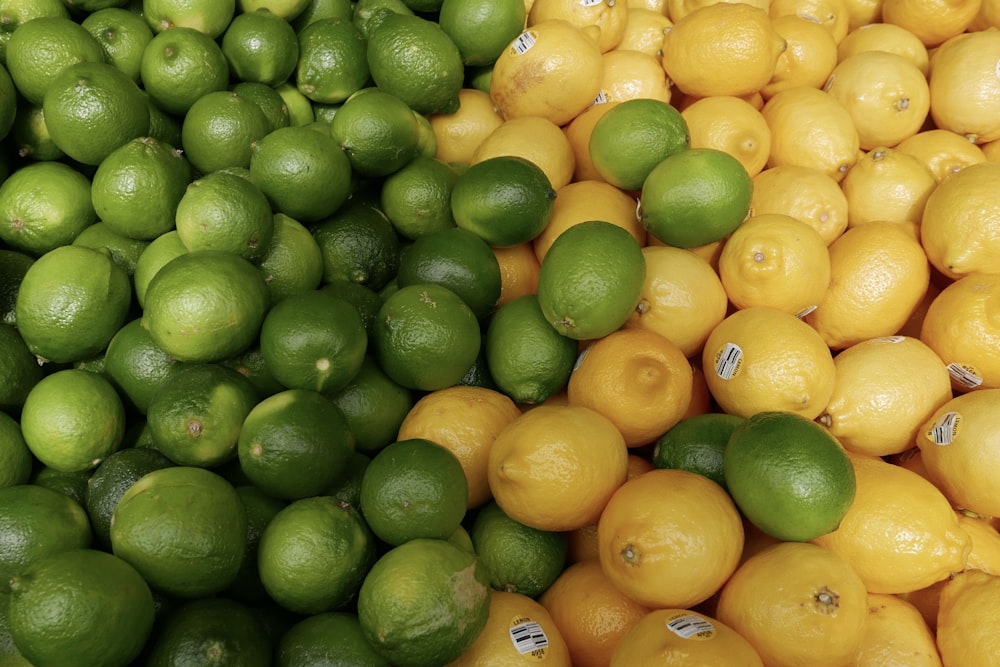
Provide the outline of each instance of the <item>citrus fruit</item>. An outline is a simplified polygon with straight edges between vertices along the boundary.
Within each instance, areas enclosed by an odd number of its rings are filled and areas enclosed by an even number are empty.
[[[638,620],[622,638],[612,657],[611,666],[617,667],[661,661],[665,664],[685,665],[720,664],[727,662],[731,664],[764,665],[753,646],[735,630],[716,619],[688,609],[655,609]]]
[[[335,392],[326,392],[326,396],[343,412],[355,441],[355,448],[362,452],[374,452],[393,442],[402,423],[413,406],[415,400],[413,392],[390,379],[379,366],[371,354],[366,354],[359,370],[346,386]]]
[[[380,193],[380,207],[398,234],[406,239],[415,240],[425,235],[453,228],[455,224],[451,208],[451,193],[459,173],[450,165],[436,158],[417,156],[400,169],[384,179]]]
[[[104,54],[98,41],[84,28],[66,14],[36,16],[16,26],[5,41],[5,67],[19,94],[32,104],[41,105],[45,94],[54,79],[66,67],[80,62],[99,63],[104,62]]]
[[[838,63],[838,43],[831,30],[822,23],[811,18],[805,12],[786,14],[772,18],[772,27],[786,41],[786,47],[776,61],[775,69],[770,80],[760,91],[762,97],[767,98],[782,90],[802,85],[820,88],[826,83],[831,72]]]
[[[206,93],[193,102],[183,117],[181,128],[181,145],[188,160],[198,173],[205,175],[215,171],[237,167],[246,168],[250,165],[252,146],[268,132],[269,127],[268,120],[261,108],[250,99],[235,91],[213,90]]]
[[[474,88],[466,87],[459,90],[459,108],[452,113],[440,113],[428,114],[427,118],[436,137],[437,148],[436,157],[447,164],[458,163],[470,164],[476,149],[485,138],[504,122],[488,93]]]
[[[820,425],[796,413],[777,411],[765,411],[749,416],[731,434],[724,453],[723,468],[727,489],[744,515],[755,525],[769,535],[786,541],[808,541],[835,530],[850,508],[856,493],[855,473],[842,445]]]
[[[620,43],[627,25],[628,13],[628,6],[615,3],[600,2],[587,5],[561,0],[543,0],[532,2],[528,14],[528,27],[546,20],[564,20],[581,29],[596,28],[597,42],[602,54],[612,50]]]
[[[958,574],[941,589],[936,632],[936,642],[943,663],[964,662],[976,663],[990,660],[995,649],[996,639],[989,630],[996,626],[994,605],[1000,590],[1000,577],[980,571],[972,570]],[[981,624],[970,624],[966,621],[970,616],[982,619]]]
[[[505,120],[484,138],[475,149],[469,164],[474,164],[499,156],[512,156],[524,158],[538,166],[545,174],[552,188],[557,190],[568,184],[572,179],[575,168],[575,158],[572,145],[563,130],[548,119],[538,116],[524,116]]]
[[[318,244],[309,230],[300,222],[282,213],[276,213],[273,217],[273,230],[271,242],[264,257],[258,265],[265,277],[272,303],[276,303],[287,297],[317,289],[322,281],[323,273],[322,254]]]
[[[555,240],[542,261],[539,275],[538,296],[539,304],[546,318],[561,334],[577,340],[597,339],[621,327],[638,304],[645,275],[645,263],[640,244],[626,230],[604,221],[596,220],[573,225]]]
[[[326,17],[315,20],[298,31],[298,56],[293,72],[297,89],[310,100],[321,103],[341,103],[368,83],[370,71],[366,56],[367,45],[364,34],[352,21],[343,17]]]
[[[109,342],[104,354],[104,373],[116,388],[128,406],[137,410],[142,414],[146,414],[153,396],[162,382],[182,366],[154,343],[148,331],[142,325],[140,317],[128,322],[119,329]]]
[[[726,237],[736,229],[748,215],[753,186],[751,178],[741,163],[729,153],[716,149],[704,148],[698,149],[690,148],[666,157],[654,166],[642,184],[640,200],[642,224],[653,237],[668,245],[685,248],[705,245]]]
[[[730,437],[737,426],[743,423],[744,418],[724,413],[713,412],[686,417],[670,428],[656,440],[652,454],[652,463],[658,468],[678,469],[701,474],[726,489],[726,483],[723,464],[725,450]]]
[[[24,440],[18,422],[12,417],[6,413],[0,411],[0,489],[27,483],[30,479],[34,466],[34,458]]]
[[[227,25],[231,22],[235,9],[235,0],[215,0],[195,6],[181,0],[143,0],[143,15],[153,31],[158,33],[173,26],[183,26],[193,28],[214,38],[222,35]]]
[[[104,53],[104,60],[126,73],[134,81],[139,82],[142,52],[153,36],[153,32],[142,16],[123,7],[110,5],[93,9],[83,17],[80,23],[99,43]]]
[[[364,637],[356,612],[336,611],[310,615],[298,621],[282,634],[275,651],[275,666],[280,667],[307,667],[323,660],[334,663],[338,660],[370,665],[374,667],[390,667],[390,663],[376,652]]]
[[[127,447],[114,452],[99,464],[87,480],[85,508],[90,520],[96,542],[104,548],[110,547],[110,529],[111,517],[115,507],[126,490],[141,477],[150,472],[173,465],[167,457],[155,449],[142,447]]]
[[[135,569],[122,559],[108,553],[92,549],[72,549],[48,556],[21,575],[15,575],[11,581],[11,596],[8,617],[11,635],[18,650],[34,665],[62,664],[123,665],[138,657],[153,628],[155,610],[153,596],[147,584]]]
[[[519,297],[537,293],[537,282],[540,265],[535,255],[533,245],[527,242],[506,248],[492,248],[493,253],[497,260],[501,271],[501,294],[496,306],[502,306]]]
[[[547,609],[529,596],[515,592],[495,591],[490,595],[489,617],[486,624],[473,643],[457,660],[449,664],[455,667],[461,667],[488,663],[498,665],[516,665],[528,660],[546,660],[555,665],[571,665],[567,646]]]
[[[154,104],[170,114],[184,115],[198,99],[209,92],[226,90],[230,75],[229,66],[220,44],[207,34],[195,28],[174,24],[158,31],[154,25],[155,35],[145,48],[141,61],[140,74],[144,89]],[[152,16],[146,14],[147,22]]]
[[[221,35],[220,44],[233,75],[241,81],[259,82],[274,86],[285,82],[294,72],[299,56],[299,41],[293,27],[283,19],[265,8],[260,10],[236,15]]]
[[[455,44],[462,56],[463,63],[468,66],[491,65],[524,27],[527,16],[524,0],[505,0],[501,2],[484,2],[480,0],[441,0],[438,18],[438,23]]]
[[[398,269],[400,242],[392,224],[378,207],[363,200],[350,199],[346,204],[330,217],[312,226],[310,230],[320,248],[323,264],[323,282],[328,285],[338,281],[352,282],[379,291],[395,276]]]
[[[964,34],[960,30],[935,49],[928,78],[930,93],[930,115],[938,129],[945,129],[965,137],[975,144],[982,144],[1000,137],[1000,128],[995,121],[994,77],[989,75],[989,63],[995,61],[1000,44],[994,29]],[[973,3],[961,3],[963,7],[971,8]]]
[[[378,559],[366,576],[358,594],[357,611],[364,635],[378,653],[400,667],[416,667],[446,664],[457,658],[470,646],[487,622],[489,611],[490,590],[477,563],[475,555],[445,540],[416,538],[389,550]]]
[[[623,101],[610,110],[597,121],[590,136],[589,145],[590,156],[596,170],[609,183],[625,190],[640,190],[650,172],[663,160],[671,155],[689,149],[691,142],[687,123],[679,111],[668,103],[659,100],[639,98]]]
[[[924,162],[915,156],[895,149],[879,147],[863,155],[847,173],[841,183],[848,205],[848,222],[850,226],[881,220],[920,222],[927,200],[938,184],[934,174]]]
[[[210,661],[241,664],[251,667],[264,667],[271,652],[271,644],[261,617],[245,605],[226,597],[206,597],[181,603],[165,612],[147,649],[147,664],[151,667],[164,667],[180,663],[204,663]]]
[[[934,128],[922,131],[900,142],[896,149],[919,158],[927,164],[939,183],[949,176],[970,165],[986,161],[986,156],[982,148],[962,135],[948,129]]]
[[[869,613],[863,639],[857,658],[858,667],[872,667],[901,660],[928,667],[941,664],[934,635],[915,606],[897,596],[869,593]]]
[[[145,294],[152,277],[170,260],[188,251],[174,228],[150,241],[137,258],[132,278],[137,301],[140,306],[145,306]]]
[[[148,242],[127,237],[112,230],[101,221],[86,228],[73,240],[72,245],[81,246],[109,254],[113,262],[120,266],[131,279],[139,256],[148,244]]]
[[[602,54],[604,69],[601,91],[598,99],[604,98],[605,102],[622,102],[634,99],[651,99],[669,103],[672,98],[672,89],[657,55],[626,49],[616,48]]]
[[[416,156],[420,132],[418,123],[410,107],[398,96],[379,88],[363,88],[350,96],[339,108],[330,125],[330,133],[348,157],[353,172],[365,177],[384,177],[400,169]]]
[[[752,215],[785,214],[807,223],[819,232],[828,246],[847,228],[849,215],[847,198],[838,181],[828,174],[812,167],[786,164],[765,169],[752,178],[753,192],[751,198]]]
[[[773,20],[789,15],[800,15],[808,18],[828,31],[835,42],[839,43],[849,31],[849,9],[846,3],[839,0],[778,0],[767,8]]]
[[[148,473],[127,489],[113,511],[110,526],[110,539],[113,553],[135,567],[152,588],[178,598],[205,597],[228,587],[238,574],[246,543],[246,513],[238,495],[230,483],[216,473],[202,468],[183,466],[172,466]]]
[[[0,378],[3,389],[0,393],[0,411],[7,411],[14,415],[19,412],[29,391],[45,374],[41,367],[13,324],[0,323],[0,358],[2,362]]]
[[[771,132],[759,110],[743,98],[732,96],[714,96],[697,99],[683,108],[681,115],[687,126],[691,148],[712,148],[728,152],[740,161],[750,176],[754,177],[763,170],[769,157]]]
[[[290,389],[270,396],[257,403],[248,413],[239,432],[237,450],[241,471],[253,484],[272,497],[293,500],[318,495],[330,488],[345,471],[354,448],[354,440],[344,416],[338,407],[320,393],[304,389]]]

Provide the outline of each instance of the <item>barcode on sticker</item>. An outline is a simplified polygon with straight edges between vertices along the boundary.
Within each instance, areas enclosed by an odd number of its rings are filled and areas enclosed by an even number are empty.
[[[595,98],[591,105],[597,105],[607,103],[608,99],[604,90],[602,89]]]
[[[606,0],[579,0],[580,6],[585,7],[589,7],[594,6],[600,4]]]
[[[818,305],[813,305],[805,308],[796,314],[795,316],[800,319],[804,318],[817,309]]]
[[[984,381],[971,367],[955,363],[949,363],[947,367],[948,372],[954,382],[964,387],[973,388],[977,387]]]
[[[961,419],[959,413],[955,412],[949,412],[942,415],[931,429],[927,433],[928,437],[937,445],[944,446],[952,444],[956,436]]]
[[[536,38],[534,33],[530,31],[525,31],[518,35],[513,41],[511,45],[512,50],[517,54],[522,55],[532,48],[536,41]]]
[[[728,342],[725,345],[716,358],[715,371],[718,377],[724,380],[732,379],[739,371],[742,364],[743,352],[741,348],[734,343]]]
[[[714,633],[715,628],[710,621],[699,616],[687,614],[688,615],[682,615],[667,621],[666,625],[669,630],[678,636],[685,639],[696,637],[706,638]]]
[[[509,633],[512,642],[518,653],[522,655],[531,653],[548,647],[549,643],[548,639],[544,631],[537,622],[529,620],[523,620],[511,626]]]
[[[879,342],[889,343],[893,344],[897,344],[902,342],[906,340],[906,336],[894,335],[895,336],[890,336],[873,339]]]

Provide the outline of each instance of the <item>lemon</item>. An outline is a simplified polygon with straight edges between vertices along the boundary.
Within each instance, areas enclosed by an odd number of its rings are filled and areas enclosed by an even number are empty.
[[[915,605],[897,596],[881,594],[869,594],[869,615],[858,659],[858,667],[881,665],[893,660],[911,661],[915,665],[940,665],[940,658],[933,634]]]
[[[763,662],[751,644],[741,635],[727,625],[716,619],[695,611],[684,609],[657,609],[647,614],[632,626],[621,640],[612,657],[611,667],[621,667],[660,660],[668,661],[678,665],[698,665],[731,661],[735,664],[762,666]]]
[[[486,136],[474,150],[469,164],[472,165],[494,157],[505,155],[521,157],[531,161],[543,171],[553,189],[558,190],[571,182],[574,173],[576,160],[571,142],[561,128],[548,119],[537,116],[524,116],[506,120]]]
[[[818,88],[823,86],[838,63],[838,44],[832,32],[823,23],[813,20],[803,13],[791,13],[772,17],[772,25],[776,32],[786,41],[786,48],[778,58],[773,75],[766,85],[760,90],[761,96],[768,98],[782,90],[802,85]]]
[[[61,162],[37,162],[27,164],[11,173],[0,185],[0,238],[13,249],[28,253],[36,257],[62,246],[70,244],[84,229],[98,221],[92,201],[92,186],[84,174]]]
[[[984,660],[988,662],[996,644],[995,636],[982,630],[996,626],[994,605],[1000,590],[1000,579],[996,576],[981,571],[971,570],[957,574],[941,591],[937,630],[937,644],[942,660],[976,663]],[[967,623],[969,617],[982,618],[981,625]]]
[[[848,203],[848,220],[849,226],[875,221],[920,221],[928,199],[938,183],[931,169],[921,160],[914,155],[890,148],[879,147],[863,155],[847,173],[842,181],[841,186]]]
[[[771,131],[759,110],[743,98],[731,96],[714,96],[698,99],[685,106],[681,114],[687,125],[690,136],[690,146],[697,148],[714,148],[728,152],[739,160],[751,177],[756,177],[765,167],[770,153]]]

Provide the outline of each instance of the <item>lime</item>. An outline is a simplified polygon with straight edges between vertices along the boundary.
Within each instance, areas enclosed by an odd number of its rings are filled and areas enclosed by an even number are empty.
[[[40,17],[52,17],[71,18],[66,5],[60,0],[26,0],[22,2],[7,2],[0,11],[0,62],[5,62],[7,43],[14,31],[22,24],[32,19]]]
[[[34,258],[22,252],[0,248],[0,323],[15,326],[16,322],[15,304],[20,285],[28,269],[34,262]]]
[[[0,323],[0,410],[15,414],[19,413],[30,390],[44,377],[45,373],[13,324]]]
[[[349,160],[329,134],[315,132],[307,127],[290,127],[275,129],[253,144],[249,168],[252,181],[258,185],[269,199],[274,209],[304,223],[314,222],[333,214],[346,200],[351,190],[351,165]]]
[[[283,99],[289,114],[289,124],[293,126],[300,126],[312,123],[315,119],[311,101],[302,94],[292,82],[286,82],[274,88]]]
[[[461,463],[449,449],[425,439],[414,438],[391,443],[377,453],[365,471],[361,485],[361,511],[375,535],[388,544],[396,546],[415,538],[431,538],[446,539],[457,529],[465,515],[468,485]]]
[[[366,355],[359,371],[346,387],[327,395],[342,411],[354,436],[356,450],[374,453],[394,441],[403,420],[415,401],[413,392],[392,380],[380,367],[372,355]]]
[[[53,141],[44,120],[44,112],[40,103],[36,105],[19,98],[15,117],[9,135],[17,149],[17,153],[19,157],[37,161],[58,160],[64,158],[65,154]]]
[[[601,338],[623,325],[638,303],[645,277],[645,260],[638,242],[624,229],[608,222],[598,220],[580,223],[571,227],[558,236],[543,259],[539,273],[538,294],[539,304],[547,320],[563,335],[579,340]]]
[[[324,19],[351,19],[353,10],[353,0],[311,0],[303,11],[290,22],[296,33],[300,33],[303,29],[313,22]]]
[[[290,125],[290,116],[284,100],[274,87],[258,82],[239,82],[232,86],[232,92],[252,102],[260,108],[267,120],[267,132]]]
[[[7,582],[11,577],[21,574],[49,555],[72,549],[90,547],[93,537],[87,513],[81,505],[66,495],[55,490],[34,484],[20,484],[0,489],[0,579],[3,583],[0,590],[6,591]]]
[[[123,325],[108,344],[104,357],[104,372],[128,405],[142,414],[146,414],[153,396],[164,381],[183,366],[155,344],[149,333],[142,325],[140,318],[136,318]]]
[[[299,91],[309,99],[318,103],[334,104],[342,102],[369,82],[369,68],[366,55],[367,42],[361,31],[347,18],[325,18],[316,20],[301,29],[298,34],[300,48],[295,70],[295,80]]]
[[[0,489],[27,484],[30,479],[34,464],[34,460],[30,450],[25,442],[18,422],[12,417],[6,413],[0,411]]]
[[[309,4],[311,0],[237,0],[237,8],[240,12],[247,13],[267,9],[285,20],[290,21],[294,20]]]
[[[270,124],[262,109],[251,100],[234,91],[215,90],[206,93],[193,102],[184,115],[181,130],[181,146],[192,166],[202,174],[233,167],[249,168],[253,144],[267,134]]]
[[[264,360],[259,345],[253,345],[237,356],[218,362],[235,370],[246,377],[256,389],[259,396],[263,398],[285,390],[284,386],[274,377]]]
[[[174,216],[178,204],[192,178],[191,167],[184,155],[173,147],[151,137],[141,137],[133,140],[116,149],[104,159],[93,174],[91,192],[94,210],[101,221],[111,229],[127,237],[142,240],[152,240],[174,227]]]
[[[242,602],[252,604],[265,603],[270,601],[260,579],[257,563],[260,539],[267,525],[288,503],[284,500],[271,497],[257,487],[249,483],[234,486],[247,514],[247,533],[246,548],[238,576],[223,594]]]
[[[452,212],[457,226],[477,234],[493,247],[508,247],[533,240],[544,229],[551,215],[556,194],[544,172],[531,161],[517,156],[497,156],[474,164],[461,174],[454,185],[451,198]]]
[[[652,169],[642,186],[640,201],[640,219],[645,229],[654,237],[665,244],[683,248],[702,246],[724,238],[738,227],[748,215],[753,186],[752,181],[742,164],[727,152],[710,148],[693,148],[678,152],[664,159]]]
[[[90,478],[91,470],[78,470],[71,472],[66,472],[44,465],[36,465],[28,482],[34,486],[39,486],[61,494],[72,500],[82,508],[87,502],[87,482]]]
[[[399,288],[385,299],[375,323],[374,338],[376,358],[386,374],[400,385],[413,389],[429,391],[450,386],[461,380],[476,359],[482,342],[479,325],[475,315],[462,299],[453,292],[438,285],[417,284]]]
[[[363,88],[352,95],[346,100],[334,116],[330,128],[331,135],[348,157],[353,171],[359,175],[369,177],[379,177],[386,176],[400,169],[416,156],[420,134],[419,125],[408,104],[395,95],[377,88]]]
[[[374,667],[391,667],[391,663],[385,658],[378,654],[364,636],[357,613],[343,611],[334,611],[311,615],[299,621],[282,636],[276,649],[274,667],[314,667],[321,665],[353,664]]]
[[[13,171],[0,185],[0,240],[12,248],[36,256],[70,243],[84,229],[98,220],[91,199],[91,183],[84,174],[61,162],[34,162]]]
[[[360,506],[360,487],[364,472],[371,461],[371,456],[359,451],[354,451],[350,457],[346,469],[323,495],[329,496],[356,509]]]
[[[80,21],[80,25],[95,38],[103,50],[105,61],[121,70],[135,82],[139,84],[142,54],[146,46],[153,37],[153,32],[142,16],[122,7],[120,2],[117,6],[109,6],[90,12]],[[74,6],[78,6],[79,2],[74,2]]]
[[[363,285],[373,290],[380,290],[398,272],[400,249],[400,241],[391,223],[381,210],[365,202],[351,199],[333,215],[312,227],[311,231],[320,248],[323,260],[323,282],[347,281]]]
[[[489,245],[477,235],[464,229],[454,227],[421,236],[402,251],[397,278],[400,287],[419,284],[434,284],[448,288],[462,299],[479,320],[485,320],[493,311],[500,297],[501,285],[501,276],[499,264]]]
[[[73,240],[72,245],[85,247],[108,254],[115,264],[121,267],[129,277],[133,275],[138,258],[148,245],[148,241],[140,240],[125,236],[108,227],[104,222],[98,222],[87,227]]]
[[[286,297],[314,290],[320,286],[323,276],[323,259],[321,250],[315,238],[306,227],[296,220],[282,213],[276,213],[273,217],[273,234],[267,253],[259,266],[265,277],[272,303],[276,303]]]
[[[574,339],[560,334],[548,321],[542,311],[537,294],[529,294],[517,298],[500,307],[490,320],[485,335],[485,349],[486,361],[492,378],[498,388],[518,403],[530,405],[540,404],[566,386],[577,358],[578,344]]]
[[[776,411],[752,414],[732,432],[724,453],[723,470],[729,493],[746,518],[768,535],[784,541],[806,541],[835,530],[853,502],[855,491],[855,480],[853,468],[838,440],[819,424],[794,413]]]
[[[359,620],[365,636],[378,653],[400,667],[430,667],[449,663],[461,655],[483,628],[488,617],[490,590],[474,554],[446,540],[416,538],[389,550],[372,567],[360,588],[357,605]]]
[[[40,16],[21,24],[11,33],[6,46],[6,68],[21,97],[34,104],[41,104],[47,90],[60,72],[71,65],[84,62],[104,63],[104,53],[98,41],[84,28],[68,16]]]
[[[11,579],[12,596],[8,613],[11,634],[18,649],[33,665],[126,665],[139,655],[152,630],[155,610],[152,594],[147,584],[135,569],[123,560],[106,552],[89,549],[73,549],[54,554],[40,561],[23,574]]]
[[[243,422],[257,402],[257,392],[251,381],[234,369],[216,363],[186,365],[172,372],[169,377],[162,381],[150,401],[147,412],[147,423],[155,448],[176,464],[211,468],[231,460],[236,456],[237,444]]]
[[[470,535],[474,549],[491,587],[496,590],[519,593],[534,598],[544,592],[561,573],[564,567],[568,550],[567,533],[541,530],[527,526],[508,516],[495,501],[491,501],[478,510],[473,522]]]
[[[378,311],[382,305],[383,299],[380,293],[365,285],[349,280],[341,280],[337,279],[324,284],[320,290],[343,299],[354,305],[358,311],[370,341],[371,341]]]
[[[292,500],[318,495],[327,490],[345,470],[355,444],[345,417],[336,405],[320,393],[304,389],[289,389],[266,398],[255,406],[248,415],[239,434],[238,454],[241,468],[250,482],[273,497]]]
[[[184,598],[202,597],[225,590],[236,577],[245,551],[247,516],[238,495],[230,483],[216,473],[197,467],[171,466],[148,473],[131,486],[123,495],[112,514],[110,538],[113,552],[134,566],[152,587],[169,595]]]
[[[379,25],[368,35],[367,56],[372,78],[380,89],[398,97],[415,111],[422,114],[455,112],[459,106],[458,95],[464,83],[464,64],[459,49],[439,24],[419,16],[390,12],[381,18]]]
[[[149,134],[150,118],[146,98],[133,80],[115,66],[101,62],[85,62],[66,67],[51,82],[46,92],[42,105],[46,125],[55,144],[70,157],[86,165],[97,165],[115,149],[131,140]]]
[[[406,165],[384,179],[380,196],[380,206],[400,236],[413,240],[423,235],[456,227],[451,208],[451,194],[459,173],[451,166],[433,157],[417,156]]]
[[[181,136],[182,120],[179,116],[172,114],[159,107],[147,93],[146,99],[150,122],[149,136],[169,145],[175,147],[181,146],[182,140]]]
[[[218,251],[231,253],[253,263],[259,263],[266,255],[273,236],[274,222],[270,204],[263,191],[254,182],[226,171],[216,171],[199,178],[188,185],[176,208],[175,218],[178,235],[188,251]]]
[[[194,3],[189,0],[141,0],[142,14],[154,32],[158,33],[176,26],[192,28],[213,38],[219,37],[234,17],[236,7],[235,0],[211,0]]]
[[[255,613],[245,605],[226,597],[213,597],[186,602],[171,610],[158,625],[157,631],[148,646],[147,658],[143,664],[149,667],[171,667],[179,665],[230,665],[244,667],[269,667],[272,647],[264,626]]]
[[[685,418],[673,426],[656,441],[652,454],[652,462],[658,468],[668,468],[685,470],[703,475],[726,489],[726,483],[723,469],[724,453],[731,434],[743,422],[744,418],[724,413],[706,413]]]
[[[145,300],[145,293],[152,278],[166,263],[178,256],[188,252],[176,231],[176,228],[157,237],[151,241],[138,257],[132,277],[137,301],[140,306],[144,306]]]
[[[385,18],[391,14],[415,15],[413,10],[408,7],[403,0],[355,0],[351,19],[365,36],[367,40]]]
[[[283,83],[292,75],[299,57],[299,39],[291,25],[282,18],[265,9],[239,14],[235,16],[221,37],[221,46],[233,76],[241,81],[262,83],[273,86]]]
[[[210,36],[196,29],[173,24],[159,32],[154,24],[153,29],[157,33],[145,48],[141,61],[140,73],[145,90],[156,105],[169,113],[183,115],[201,97],[209,92],[226,90],[229,82],[229,67],[220,45]],[[147,21],[151,20],[151,16],[146,14]]]
[[[0,64],[0,137],[6,137],[10,131],[13,125],[17,111],[18,101],[18,97],[16,89],[7,69]]]
[[[588,144],[590,157],[596,170],[604,180],[624,190],[640,190],[648,174],[666,157],[690,148],[690,138],[687,123],[677,108],[662,100],[641,98],[627,100],[616,105],[599,119],[594,126]]]
[[[116,451],[99,464],[88,479],[85,506],[97,542],[104,548],[110,547],[110,531],[111,517],[115,507],[127,489],[145,474],[173,465],[169,459],[155,449],[130,447]]]
[[[482,66],[491,65],[505,48],[523,31],[527,17],[526,3],[521,0],[443,0],[440,4],[438,22],[458,48],[465,66]]]
[[[256,340],[269,305],[269,292],[262,273],[248,261],[232,253],[215,250],[201,250],[180,255],[163,265],[148,282],[142,320],[157,345],[174,358],[183,361],[220,361],[243,352]]]
[[[315,614],[338,609],[354,598],[375,558],[375,540],[356,509],[329,496],[315,496],[294,501],[278,513],[265,528],[259,544],[258,565],[262,582],[270,597],[287,609],[302,614]]]

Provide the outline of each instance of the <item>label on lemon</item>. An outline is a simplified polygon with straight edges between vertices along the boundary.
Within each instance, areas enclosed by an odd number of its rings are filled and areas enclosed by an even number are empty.
[[[579,5],[583,7],[590,7],[598,5],[606,0],[579,0]]]
[[[716,630],[714,626],[709,620],[697,615],[681,612],[670,617],[665,624],[668,630],[680,637],[684,639],[707,640],[715,636]]]
[[[739,372],[742,366],[743,358],[743,352],[741,347],[734,343],[727,342],[715,357],[715,371],[718,377],[724,380],[729,380],[735,377]]]
[[[969,388],[975,388],[982,384],[983,380],[971,365],[954,362],[947,365],[948,372],[954,382],[962,386]]]
[[[897,344],[902,342],[906,340],[906,336],[895,335],[891,336],[881,337],[873,340],[880,342],[892,344]]]
[[[524,31],[513,40],[510,47],[513,55],[523,55],[533,47],[536,42],[537,34],[532,31]]]
[[[592,105],[596,105],[603,104],[608,102],[608,97],[603,89],[599,91],[599,92],[592,103]]]
[[[946,446],[952,444],[957,437],[962,419],[960,413],[952,411],[942,415],[926,433],[927,437],[938,446]]]
[[[544,629],[538,623],[527,616],[519,615],[511,620],[509,628],[509,636],[518,653],[534,661],[541,661],[546,658],[549,641]]]
[[[813,305],[805,308],[799,312],[794,315],[799,319],[803,319],[818,308],[818,305]]]

